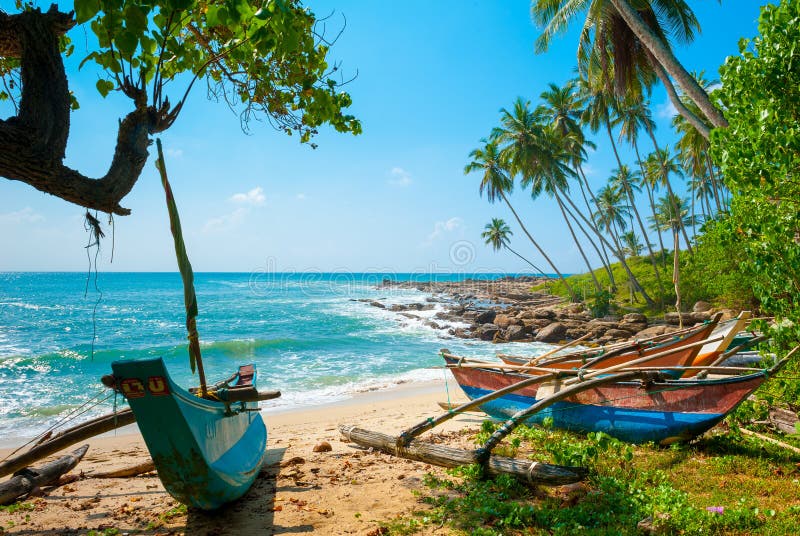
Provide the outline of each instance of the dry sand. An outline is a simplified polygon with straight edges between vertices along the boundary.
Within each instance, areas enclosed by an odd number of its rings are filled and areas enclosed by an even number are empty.
[[[0,534],[84,534],[92,530],[102,535],[105,529],[117,529],[119,534],[290,534],[297,533],[379,535],[379,524],[424,508],[412,491],[423,488],[422,479],[427,472],[440,472],[438,468],[356,448],[342,440],[337,427],[342,424],[352,424],[394,435],[409,426],[441,412],[436,402],[448,398],[444,382],[408,385],[392,390],[361,394],[350,400],[313,408],[264,414],[269,430],[268,451],[264,470],[244,498],[212,514],[184,509],[166,493],[155,473],[126,478],[87,478],[93,473],[132,466],[148,460],[149,456],[135,425],[110,436],[94,438],[85,458],[74,471],[85,475],[74,482],[51,489],[46,495],[24,501],[33,508],[14,512],[0,511]],[[433,432],[453,436],[454,431],[480,425],[477,416],[459,416]],[[323,441],[329,442],[333,451],[314,453],[313,447]],[[452,382],[449,387],[449,397],[464,397]],[[427,534],[447,534],[447,529],[434,529]]]

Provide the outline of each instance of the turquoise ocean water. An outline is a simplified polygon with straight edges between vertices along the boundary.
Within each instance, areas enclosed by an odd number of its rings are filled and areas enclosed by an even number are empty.
[[[356,300],[373,298],[386,304],[424,302],[430,295],[419,291],[375,288],[388,274],[258,273],[198,273],[195,281],[200,312],[198,323],[208,381],[230,376],[239,364],[256,363],[260,388],[281,389],[283,398],[263,404],[267,408],[286,409],[341,400],[359,392],[390,388],[400,383],[444,379],[437,352],[442,346],[467,356],[488,356],[512,346],[449,338],[445,329],[437,330],[424,325],[424,319],[410,319]],[[96,279],[79,273],[0,273],[0,445],[11,446],[39,433],[104,392],[100,380],[114,360],[162,355],[175,381],[186,387],[197,384],[189,369],[185,335],[182,285],[178,273],[100,273]],[[391,274],[395,280],[461,279],[464,274],[413,275]],[[113,409],[113,397],[77,417],[82,420]],[[514,353],[540,354],[544,345],[516,344]],[[409,312],[430,318],[444,306],[437,304],[435,310]]]

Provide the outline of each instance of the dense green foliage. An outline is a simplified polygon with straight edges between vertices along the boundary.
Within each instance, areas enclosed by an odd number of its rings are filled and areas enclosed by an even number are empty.
[[[103,96],[128,84],[144,89],[152,85],[151,95],[156,103],[162,102],[164,87],[184,74],[207,79],[211,95],[232,105],[244,106],[242,117],[245,123],[252,114],[263,113],[288,134],[298,133],[303,141],[308,141],[322,123],[330,123],[339,131],[360,132],[360,125],[355,117],[341,113],[351,103],[349,95],[338,90],[339,83],[331,76],[337,69],[328,65],[325,58],[330,44],[316,32],[316,20],[312,12],[295,0],[74,0],[77,23],[88,23],[100,46],[83,60],[96,62],[107,75],[97,81],[97,88]],[[183,97],[185,84],[173,98],[174,103]]]
[[[800,200],[800,48],[800,1],[786,0],[776,6],[768,5],[763,8],[759,20],[759,38],[740,41],[740,56],[729,58],[721,69],[722,87],[719,92],[730,127],[713,131],[711,150],[732,193],[729,216],[721,220],[719,235],[726,247],[742,248],[741,266],[764,310],[778,317],[782,328],[776,341],[786,346],[800,339]]]
[[[757,311],[760,306],[753,293],[752,275],[746,275],[741,267],[748,257],[740,242],[727,242],[723,236],[725,229],[712,220],[703,226],[702,233],[696,237],[695,256],[683,255],[681,266],[681,290],[684,302],[688,308],[698,300],[708,301],[716,306],[731,308],[735,310],[748,310]]]
[[[509,477],[481,480],[477,469],[472,467],[451,471],[449,477],[428,476],[425,481],[430,491],[421,493],[421,501],[429,506],[413,517],[387,524],[390,534],[413,534],[428,526],[448,526],[458,533],[490,535],[543,534],[641,534],[638,523],[647,519],[654,530],[661,534],[791,534],[800,519],[800,507],[795,488],[796,468],[785,451],[732,433],[704,438],[691,446],[676,446],[666,449],[647,445],[633,447],[601,433],[580,437],[564,432],[522,427],[511,437],[517,456],[526,454],[533,459],[571,465],[584,465],[593,469],[587,484],[548,491],[526,487]],[[484,431],[475,439],[478,444],[486,436]]]

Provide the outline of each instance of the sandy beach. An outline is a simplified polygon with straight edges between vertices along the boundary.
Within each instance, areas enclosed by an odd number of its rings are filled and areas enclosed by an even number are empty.
[[[381,535],[379,523],[425,508],[412,492],[423,487],[422,479],[426,472],[441,470],[431,466],[357,448],[343,440],[338,430],[339,425],[350,424],[395,435],[406,427],[441,412],[436,401],[464,399],[455,383],[442,381],[402,385],[394,389],[360,394],[350,399],[322,406],[277,412],[264,411],[269,431],[268,450],[264,468],[253,487],[243,499],[211,514],[183,508],[165,492],[154,472],[128,478],[91,478],[92,474],[133,466],[150,458],[135,425],[92,440],[86,457],[71,474],[80,475],[77,480],[45,492],[43,496],[24,500],[27,507],[14,512],[0,511],[0,534],[83,534],[93,531],[120,534],[292,534],[296,533]],[[466,415],[457,418],[434,430],[434,434],[453,435],[454,431],[480,425],[479,417]],[[324,441],[333,448],[328,452],[313,452],[314,446]],[[447,528],[428,533],[447,534]],[[0,457],[7,455],[8,449],[0,451]]]

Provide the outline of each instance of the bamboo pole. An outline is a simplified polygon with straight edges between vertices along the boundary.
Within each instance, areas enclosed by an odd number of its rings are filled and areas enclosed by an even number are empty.
[[[130,408],[115,414],[110,414],[101,416],[64,431],[55,436],[51,439],[36,446],[22,454],[0,463],[0,478],[26,467],[39,460],[62,450],[74,444],[109,431],[135,422],[135,418]]]

